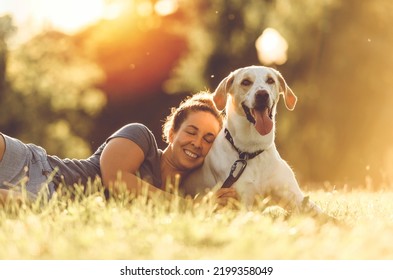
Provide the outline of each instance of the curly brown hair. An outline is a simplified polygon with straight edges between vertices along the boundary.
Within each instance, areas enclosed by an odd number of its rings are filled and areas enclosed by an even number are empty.
[[[223,123],[223,116],[216,106],[213,100],[212,93],[206,91],[202,91],[188,97],[182,101],[178,107],[172,107],[170,115],[166,118],[162,128],[162,134],[163,140],[167,143],[169,143],[169,133],[172,128],[174,132],[177,132],[180,127],[187,117],[190,112],[197,112],[202,111],[211,113],[219,122],[221,128]]]

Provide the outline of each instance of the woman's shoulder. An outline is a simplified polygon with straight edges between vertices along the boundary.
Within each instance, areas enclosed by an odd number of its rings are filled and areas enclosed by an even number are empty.
[[[148,149],[150,147],[156,147],[157,145],[156,140],[153,133],[152,132],[146,125],[139,123],[130,123],[125,125],[119,129],[108,138],[107,141],[108,141],[114,138],[119,137],[126,138],[134,142],[140,146],[144,149]]]
[[[115,134],[118,133],[127,133],[131,132],[132,133],[140,132],[141,133],[152,134],[151,130],[145,125],[141,123],[130,123],[125,125],[115,132]]]
[[[130,123],[123,126],[111,135],[111,138],[112,136],[122,134],[120,135],[129,134],[147,134],[145,135],[153,134],[149,128],[145,125],[140,123]]]

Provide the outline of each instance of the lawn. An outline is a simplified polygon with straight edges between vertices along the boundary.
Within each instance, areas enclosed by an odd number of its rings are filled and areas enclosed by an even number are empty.
[[[101,191],[88,196],[80,195],[73,199],[66,195],[54,197],[47,203],[27,203],[19,205],[12,200],[0,208],[0,259],[54,259],[58,260],[75,259],[117,259],[152,259],[183,260],[196,259],[250,259],[288,260],[299,259],[303,260],[382,259],[393,259],[393,191],[386,190],[377,192],[358,190],[338,191],[311,191],[306,193],[327,213],[337,218],[340,222],[324,221],[304,215],[297,215],[285,218],[281,209],[274,208],[246,210],[242,208],[237,210],[229,209],[214,210],[214,205],[208,200],[197,205],[179,206],[178,201],[169,201],[156,197],[148,200],[145,195],[135,198],[123,197],[106,201]]]

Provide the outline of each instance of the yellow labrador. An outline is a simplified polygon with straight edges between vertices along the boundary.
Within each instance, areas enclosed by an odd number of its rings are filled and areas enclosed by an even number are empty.
[[[226,109],[226,118],[223,128],[218,135],[202,166],[182,181],[181,189],[187,194],[192,196],[210,189],[222,187],[234,187],[248,207],[253,204],[256,197],[270,197],[276,203],[290,212],[296,212],[311,211],[315,213],[321,213],[321,209],[303,195],[293,172],[289,166],[280,156],[275,145],[275,119],[277,104],[282,93],[287,108],[292,111],[297,103],[297,98],[278,71],[272,68],[260,66],[251,66],[238,69],[222,80],[214,93],[214,101],[220,110]]]

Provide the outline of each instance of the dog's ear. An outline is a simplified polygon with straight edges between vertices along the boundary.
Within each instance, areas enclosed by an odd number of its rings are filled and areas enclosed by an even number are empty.
[[[286,104],[287,109],[292,111],[294,109],[297,102],[297,98],[296,96],[291,89],[287,84],[280,72],[279,73],[276,69],[275,71],[277,74],[280,85],[280,94],[281,92],[284,96],[285,106]]]
[[[223,110],[225,108],[226,104],[228,91],[232,84],[234,79],[234,74],[232,73],[222,80],[215,90],[213,94],[213,99],[216,105],[216,106],[219,110]]]

